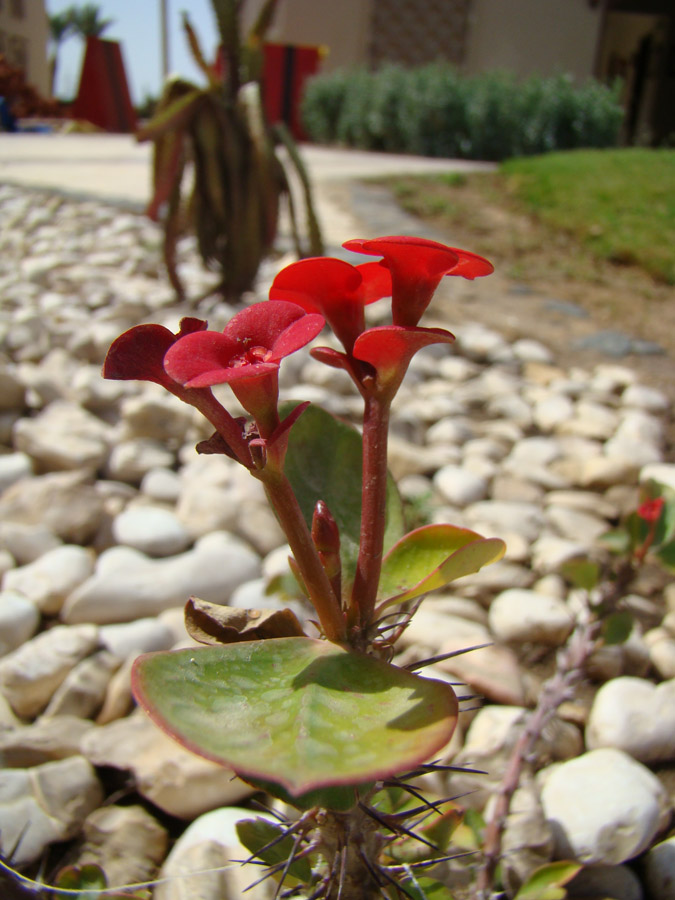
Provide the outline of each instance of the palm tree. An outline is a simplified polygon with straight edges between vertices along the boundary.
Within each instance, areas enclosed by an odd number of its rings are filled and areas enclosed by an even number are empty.
[[[74,31],[84,38],[91,37],[101,37],[104,31],[114,23],[114,19],[107,19],[101,18],[101,11],[99,6],[94,3],[87,3],[81,6],[70,8],[70,12],[72,24]]]
[[[48,15],[49,35],[52,46],[52,50],[49,62],[51,93],[53,96],[55,87],[58,58],[60,47],[64,40],[72,34],[74,30],[73,13],[73,7],[69,7],[61,12]]]

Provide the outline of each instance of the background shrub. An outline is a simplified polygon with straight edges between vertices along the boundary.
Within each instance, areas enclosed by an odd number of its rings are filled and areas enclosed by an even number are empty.
[[[617,91],[592,80],[578,87],[567,75],[550,77],[534,76],[519,82],[510,73],[494,72],[465,78],[444,62],[411,69],[389,64],[373,72],[361,69],[320,75],[308,82],[301,109],[305,129],[312,140],[321,143],[335,143],[364,149],[414,153],[419,155],[494,160],[574,148],[617,146],[623,115]]]

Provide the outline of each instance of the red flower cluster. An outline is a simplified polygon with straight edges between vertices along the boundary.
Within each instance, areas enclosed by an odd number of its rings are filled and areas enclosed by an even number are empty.
[[[424,239],[401,236],[345,242],[346,249],[384,257],[379,261],[355,266],[335,258],[306,259],[286,267],[275,277],[268,302],[256,304],[235,315],[222,332],[209,331],[205,322],[192,318],[183,319],[176,335],[160,325],[141,325],[129,330],[112,344],[104,365],[105,378],[152,380],[201,410],[213,423],[231,451],[238,444],[237,458],[243,458],[241,426],[221,408],[209,390],[214,385],[228,383],[243,407],[254,417],[260,439],[270,440],[280,427],[277,409],[278,395],[278,370],[281,359],[311,342],[327,321],[345,349],[344,354],[329,348],[318,348],[312,353],[325,363],[346,369],[364,394],[372,391],[383,399],[391,399],[398,388],[413,355],[425,345],[455,340],[450,332],[436,328],[422,328],[417,325],[443,275],[458,275],[470,279],[493,272],[493,266],[480,256]],[[366,329],[365,306],[384,297],[392,296],[392,325]]]
[[[659,521],[665,502],[664,497],[657,497],[645,501],[637,508],[636,512],[639,517],[649,524],[654,524]]]

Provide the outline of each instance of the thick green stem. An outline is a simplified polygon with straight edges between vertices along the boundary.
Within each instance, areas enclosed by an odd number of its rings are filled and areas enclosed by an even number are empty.
[[[363,428],[362,506],[361,517],[360,546],[352,595],[352,606],[363,632],[370,626],[376,601],[382,562],[385,525],[387,482],[387,448],[390,400],[371,395],[366,397],[364,413]]]
[[[269,500],[277,516],[291,548],[293,555],[302,575],[308,593],[317,613],[327,639],[339,643],[346,642],[346,625],[338,599],[335,595],[312,540],[310,532],[290,483],[284,473],[269,465],[257,475],[263,483]]]

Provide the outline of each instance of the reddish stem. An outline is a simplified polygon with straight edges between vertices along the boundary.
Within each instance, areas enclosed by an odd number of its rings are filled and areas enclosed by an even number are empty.
[[[240,426],[213,395],[210,391],[205,391],[201,390],[187,391],[194,396],[185,398],[187,402],[195,406],[211,423],[237,457],[238,461],[248,469],[253,469],[253,464],[249,447],[244,437]]]
[[[265,487],[268,498],[279,520],[281,527],[287,538],[296,562],[299,568],[311,601],[317,613],[327,639],[339,643],[346,642],[346,625],[338,599],[335,595],[330,581],[322,565],[296,497],[291,485],[284,473],[273,466],[268,465],[257,474]]]
[[[367,394],[365,401],[363,429],[362,505],[359,555],[352,593],[352,609],[362,631],[366,631],[371,623],[377,595],[381,570],[385,527],[387,482],[387,447],[390,405],[390,400]]]

